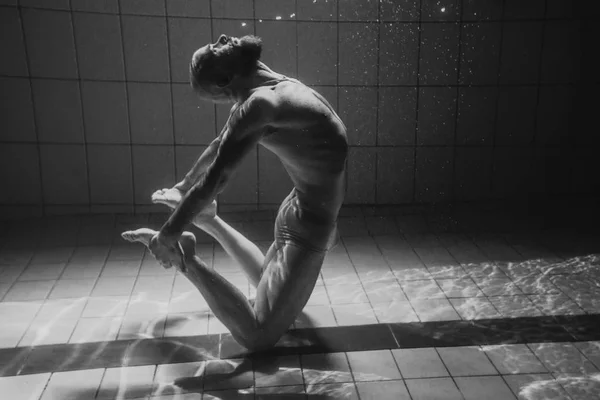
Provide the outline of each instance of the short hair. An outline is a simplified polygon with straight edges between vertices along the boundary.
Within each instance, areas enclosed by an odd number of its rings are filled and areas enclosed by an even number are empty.
[[[193,87],[203,86],[218,85],[229,81],[232,75],[246,76],[255,70],[262,52],[262,40],[258,37],[251,35],[247,35],[239,38],[239,43],[232,48],[226,50],[222,50],[217,53],[209,52],[205,53],[198,60],[192,60],[190,67],[190,80]]]

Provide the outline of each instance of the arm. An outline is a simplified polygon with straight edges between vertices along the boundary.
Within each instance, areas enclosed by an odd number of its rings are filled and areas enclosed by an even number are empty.
[[[214,160],[208,168],[202,179],[189,190],[171,216],[162,228],[160,234],[163,238],[178,239],[184,228],[192,219],[194,215],[210,204],[213,200],[224,188],[231,175],[244,157],[256,144],[263,132],[264,128],[272,120],[273,106],[269,100],[262,97],[255,97],[250,99],[242,106],[238,108],[229,120],[219,143]]]
[[[186,175],[182,181],[174,187],[186,194],[192,186],[198,182],[200,178],[205,172],[209,165],[213,162],[219,147],[221,139],[221,135],[213,140],[209,146],[205,150],[198,159],[190,171]]]

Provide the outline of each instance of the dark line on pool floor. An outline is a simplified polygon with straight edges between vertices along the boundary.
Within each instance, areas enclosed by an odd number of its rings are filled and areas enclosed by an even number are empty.
[[[253,358],[300,354],[364,351],[388,349],[538,343],[547,342],[571,342],[600,340],[600,314],[530,317],[474,320],[396,323],[335,327],[311,328],[291,330],[283,337],[275,348],[265,352],[250,353],[236,343],[230,334],[220,334],[149,339],[124,340],[74,344],[62,344],[0,349],[0,376],[10,376],[40,373],[126,366],[136,366],[190,362],[216,359]]]

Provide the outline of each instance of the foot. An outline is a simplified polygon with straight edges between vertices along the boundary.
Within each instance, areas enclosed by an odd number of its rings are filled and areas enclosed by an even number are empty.
[[[166,205],[172,209],[176,208],[182,200],[185,193],[174,187],[170,189],[164,189],[156,191],[152,196],[153,203]],[[194,217],[192,223],[200,228],[202,224],[215,218],[217,207],[217,202],[214,201]]]
[[[124,239],[130,242],[139,242],[143,244],[148,247],[151,239],[155,236],[158,232],[148,228],[141,228],[136,230],[123,232],[121,235]]]

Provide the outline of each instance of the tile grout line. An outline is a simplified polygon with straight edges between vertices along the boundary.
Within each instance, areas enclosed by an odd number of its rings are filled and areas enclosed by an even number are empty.
[[[176,130],[175,108],[174,101],[174,96],[173,92],[174,88],[173,81],[173,69],[171,51],[170,20],[167,9],[167,0],[163,1],[163,9],[165,14],[164,19],[165,23],[166,43],[166,55],[168,59],[167,67],[168,65],[169,87],[170,101],[171,105],[170,109],[172,136],[172,146],[170,146],[173,152],[172,159],[174,170],[174,178],[176,183],[178,182],[178,178],[177,157],[175,144],[177,143]]]
[[[42,165],[42,155],[39,128],[39,119],[36,110],[36,104],[33,86],[33,80],[31,76],[31,62],[27,44],[27,38],[23,15],[23,9],[19,4],[16,8],[19,20],[20,31],[22,36],[26,67],[28,75],[26,78],[28,80],[30,100],[31,100],[33,117],[32,121],[36,138],[35,142],[37,153],[37,158],[39,171],[38,174],[40,181],[40,185],[39,192],[41,204],[37,204],[35,205],[41,207],[41,213],[43,217],[47,214],[44,206],[46,202],[44,191],[44,177]]]
[[[123,57],[123,77],[125,84],[122,86],[124,87],[126,100],[125,105],[127,117],[127,131],[129,139],[129,143],[127,144],[129,148],[131,175],[131,188],[132,192],[131,197],[132,202],[131,205],[131,213],[135,215],[136,207],[135,208],[136,200],[135,165],[134,150],[131,125],[129,85],[130,81],[128,80],[127,57],[125,49],[125,44],[123,26],[123,15],[121,11],[121,0],[117,2],[120,35],[121,53]]]
[[[415,120],[413,136],[413,168],[412,191],[412,196],[411,203],[417,203],[417,149],[419,145],[418,135],[419,129],[419,106],[421,94],[420,86],[421,79],[420,74],[422,38],[422,25],[423,3],[419,2],[418,18],[417,25],[417,57],[416,83]]]
[[[452,148],[453,152],[452,157],[452,186],[451,201],[455,201],[457,188],[456,166],[457,162],[457,139],[460,93],[461,93],[459,85],[461,81],[462,50],[463,40],[462,33],[463,35],[463,0],[457,0],[458,5],[458,48],[456,72],[457,80],[456,95],[455,99],[454,116],[453,141]]]

